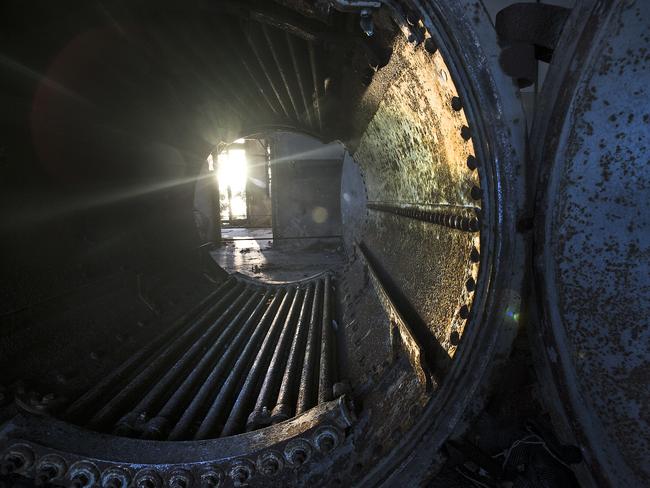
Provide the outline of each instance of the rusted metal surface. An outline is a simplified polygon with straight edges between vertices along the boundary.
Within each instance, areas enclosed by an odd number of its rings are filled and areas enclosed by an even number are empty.
[[[261,426],[270,425],[271,421],[271,414],[272,406],[275,402],[280,384],[282,379],[288,353],[288,349],[296,332],[292,327],[297,326],[297,318],[304,299],[304,295],[303,290],[298,289],[294,296],[283,327],[282,331],[278,340],[261,387],[258,394],[254,409],[248,417],[246,426],[247,430],[253,430]]]
[[[198,333],[213,317],[224,309],[230,300],[234,299],[243,289],[242,284],[235,284],[218,302],[202,312],[191,326],[185,329],[182,334],[156,354],[155,359],[147,364],[143,370],[138,372],[136,376],[130,379],[126,385],[121,386],[116,394],[109,396],[106,402],[89,420],[88,425],[95,429],[104,429],[116,420],[116,415],[128,405],[132,404],[143,391],[152,387],[151,380],[156,377],[169,361],[173,360],[183,348],[186,348]],[[104,391],[105,397],[108,392]]]
[[[141,364],[145,362],[165,341],[170,340],[176,333],[177,335],[185,322],[189,319],[193,317],[232,286],[234,280],[228,280],[222,284],[219,288],[207,296],[195,307],[175,322],[173,326],[167,329],[155,340],[135,354],[112,373],[107,376],[73,403],[66,410],[65,415],[70,418],[87,415],[90,408],[97,405],[98,399],[104,391],[113,388],[129,374]]]
[[[465,231],[479,231],[479,221],[477,217],[477,212],[481,213],[479,208],[458,207],[447,205],[430,206],[414,205],[391,205],[370,203],[372,204],[367,204],[367,209],[390,213],[401,216]]]
[[[401,338],[401,343],[405,349],[410,362],[420,383],[429,389],[431,385],[431,373],[430,368],[425,358],[425,354],[414,333],[409,325],[400,312],[383,285],[373,266],[367,257],[364,251],[364,245],[360,243],[359,248],[360,253],[364,256],[364,260],[367,267],[371,283],[391,323],[392,327],[397,327]]]
[[[394,49],[395,63],[401,63],[401,73],[387,91],[354,154],[354,158],[362,168],[368,192],[368,209],[396,209],[388,213],[371,211],[368,217],[368,227],[374,229],[364,237],[364,241],[407,297],[422,321],[428,325],[436,340],[452,356],[456,346],[449,341],[452,333],[462,336],[465,319],[458,316],[458,312],[463,305],[471,306],[472,294],[465,289],[465,281],[477,278],[479,266],[470,262],[469,255],[473,247],[480,250],[480,236],[463,232],[462,217],[456,230],[456,219],[445,218],[443,227],[426,225],[427,219],[408,220],[399,218],[404,209],[434,209],[449,216],[472,214],[480,203],[472,196],[472,188],[480,187],[478,173],[467,166],[468,156],[475,156],[471,141],[464,140],[460,131],[469,124],[463,111],[452,108],[452,101],[458,93],[440,53],[431,54],[421,47],[415,48],[399,38]],[[474,222],[473,230],[478,230],[478,221],[468,220],[467,224]]]
[[[319,406],[291,420],[257,431],[234,437],[180,444],[167,442],[130,439],[91,432],[63,422],[27,414],[19,414],[0,426],[0,460],[6,472],[20,474],[28,478],[43,477],[47,482],[69,486],[76,479],[82,482],[80,486],[108,486],[108,480],[113,479],[117,487],[124,488],[128,486],[159,488],[171,485],[182,473],[191,479],[184,487],[220,486],[223,482],[239,485],[240,466],[251,467],[244,482],[249,486],[267,486],[271,483],[282,485],[292,480],[293,468],[320,462],[334,454],[345,438],[345,430],[351,426],[355,418],[348,399],[343,397]],[[214,484],[208,483],[213,476],[221,482]],[[269,457],[273,457],[276,463],[269,463]],[[153,484],[141,483],[146,478]],[[72,453],[69,446],[75,446]]]
[[[538,205],[536,263],[539,298],[544,313],[540,333],[541,355],[549,382],[556,385],[546,397],[567,437],[580,443],[587,462],[580,474],[583,482],[614,486],[647,486],[650,482],[650,391],[647,380],[650,375],[650,280],[650,188],[648,87],[650,83],[650,4],[644,1],[603,1],[583,3],[555,54],[562,52],[545,94],[548,104],[537,120],[536,137],[544,142],[534,154],[542,169]]]
[[[362,100],[374,113],[361,139],[353,142],[354,156],[361,168],[369,206],[420,207],[443,204],[458,208],[480,207],[480,235],[384,212],[367,211],[362,237],[403,299],[407,299],[422,323],[428,324],[430,337],[445,354],[447,367],[422,411],[403,424],[390,449],[359,479],[359,485],[418,485],[424,472],[432,469],[431,453],[437,451],[454,427],[462,430],[462,422],[481,406],[518,328],[527,235],[516,232],[517,217],[526,210],[522,112],[509,79],[500,72],[494,29],[479,2],[403,1],[403,5],[415,25],[420,20],[426,29],[424,46],[413,47],[402,41],[394,45],[391,63],[375,75],[378,91],[370,87]],[[370,446],[377,437],[365,430],[358,442]],[[395,425],[394,413],[384,404],[385,421]],[[390,324],[378,320],[382,333],[388,333]],[[355,310],[367,299],[359,298],[355,302]],[[417,403],[413,390],[405,396]],[[368,113],[360,110],[359,124]],[[398,375],[398,361],[391,370]]]
[[[43,415],[61,415],[67,420],[95,431],[112,432],[121,436],[166,440],[204,439],[232,435],[271,424],[271,411],[279,399],[284,403],[285,419],[332,399],[336,337],[335,330],[327,330],[320,345],[321,330],[326,325],[318,320],[332,321],[330,313],[323,313],[322,304],[331,307],[330,291],[322,301],[323,285],[331,286],[331,275],[325,272],[299,281],[267,283],[239,274],[233,275],[174,326],[142,354],[136,355],[139,365],[128,361],[96,386],[91,388],[64,411],[66,400],[47,397],[42,409],[26,392],[17,399],[17,407]],[[307,310],[312,312],[311,340],[305,343]],[[287,378],[283,380],[288,360]],[[311,301],[303,307],[305,297]]]
[[[332,310],[333,306],[332,293],[332,285],[331,276],[327,275],[324,280],[324,284],[321,327],[321,334],[320,357],[318,371],[319,384],[318,387],[318,402],[321,403],[329,401],[333,398],[333,385],[336,378],[334,361],[335,353],[335,341],[332,320]]]
[[[300,378],[300,374],[302,370],[302,362],[305,352],[305,342],[307,338],[308,326],[308,317],[313,307],[313,303],[314,285],[310,285],[307,289],[302,305],[295,335],[292,343],[282,381],[279,391],[276,405],[271,413],[273,423],[285,420],[291,416],[295,411],[297,398],[296,385]]]
[[[302,103],[302,108],[298,110],[299,112],[305,119],[307,126],[312,127],[313,125],[311,113],[311,105],[308,101],[306,87],[307,83],[303,80],[304,76],[301,71],[302,71],[298,58],[297,47],[293,38],[287,33],[285,33],[286,42],[291,60],[292,64],[292,70],[295,77]]]
[[[180,415],[182,410],[189,402],[191,396],[208,369],[212,366],[211,376],[218,378],[225,373],[225,369],[231,362],[242,346],[245,339],[252,334],[252,328],[257,325],[256,321],[273,296],[272,290],[267,290],[262,297],[253,295],[250,300],[254,305],[257,298],[257,303],[254,310],[249,310],[249,304],[242,308],[230,324],[241,326],[234,338],[224,335],[212,344],[205,354],[174,392],[160,410],[155,418],[151,419],[147,424],[144,433],[144,437],[150,439],[159,439],[167,436],[170,426]],[[242,324],[242,318],[248,317]],[[221,354],[217,361],[217,354]],[[229,342],[226,348],[225,342]]]
[[[323,284],[319,281],[316,286],[309,324],[308,334],[306,342],[303,365],[300,379],[296,409],[296,413],[302,413],[308,409],[314,404],[317,394],[317,388],[313,381],[314,377],[314,370],[318,360],[320,337],[319,319],[321,315]]]
[[[323,119],[321,107],[322,101],[321,75],[320,72],[316,57],[316,48],[312,42],[308,43],[309,63],[311,76],[313,85],[312,102],[313,109],[315,114],[315,118],[318,123],[318,127],[322,132],[323,128]]]
[[[278,308],[286,293],[285,289],[280,289],[276,293],[256,325],[253,333],[248,340],[247,344],[236,357],[236,361],[230,368],[227,376],[224,380],[221,375],[225,372],[220,368],[215,368],[205,380],[203,384],[178,422],[169,435],[169,440],[182,440],[193,436],[195,432],[195,422],[199,415],[202,419],[202,424],[207,423],[210,427],[223,419],[226,414],[226,405],[229,405],[236,393],[236,390],[241,378],[247,370],[249,362],[266,333],[276,313]],[[220,386],[218,394],[214,397],[214,391],[219,384]]]
[[[356,332],[354,323],[346,323],[359,356],[354,367],[365,374],[364,423],[343,446],[325,424],[305,443],[301,438],[282,461],[272,447],[260,457],[238,456],[214,468],[210,477],[230,477],[232,483],[247,483],[252,473],[277,471],[280,462],[300,464],[310,450],[325,450],[338,446],[333,456],[303,470],[295,470],[292,480],[264,478],[259,483],[282,485],[284,481],[313,486],[356,481],[365,486],[386,482],[389,486],[413,485],[431,472],[432,458],[452,431],[462,430],[464,412],[471,416],[485,395],[492,370],[506,354],[516,323],[511,316],[518,310],[522,268],[521,237],[514,234],[514,222],[519,213],[521,136],[516,121],[519,116],[507,80],[499,77],[492,48],[494,33],[487,19],[473,1],[394,2],[408,12],[408,23],[427,30],[429,50],[400,41],[391,64],[374,74],[375,64],[368,68],[366,54],[355,52],[351,62],[320,44],[314,51],[317,65],[310,80],[304,76],[306,96],[313,117],[328,133],[347,138],[365,154],[362,163],[372,204],[391,205],[448,204],[460,208],[481,206],[481,235],[376,211],[364,224],[368,241],[407,298],[424,304],[418,312],[430,327],[428,338],[443,349],[448,368],[433,397],[424,395],[404,356],[386,365],[381,342],[390,329],[374,294],[368,292],[362,267],[355,263],[349,268],[361,305],[346,316],[359,312]],[[254,123],[271,127],[291,123],[269,95],[274,90],[249,49],[244,49],[240,29],[233,28],[230,47],[212,42],[204,43],[204,56],[216,47],[241,54],[219,67],[229,71],[260,104],[271,103]],[[229,408],[273,317],[272,313],[253,341],[237,343],[249,353],[221,385],[222,377],[216,374],[200,387],[201,401],[193,404],[212,408],[217,399]],[[147,465],[142,472],[121,474],[157,483],[186,479],[187,471],[203,480],[204,473],[182,465],[159,469]],[[147,457],[119,458],[127,463],[155,464],[161,457],[160,442],[119,439],[116,448],[132,441]],[[310,323],[311,355],[302,362],[317,372],[322,325],[321,308]],[[392,28],[400,34],[387,13],[374,16],[374,41]],[[176,84],[187,95],[196,93],[195,84],[184,82],[191,67],[179,62]],[[193,456],[192,446],[200,445],[211,452],[225,448],[223,444],[185,442],[177,444],[177,454]],[[316,403],[315,375],[306,374],[308,388],[299,390],[307,409]],[[206,18],[207,31],[225,32],[231,16],[216,22]],[[307,45],[294,38],[304,56],[298,60],[305,73],[309,73]],[[188,415],[186,430],[175,439],[191,438],[196,425]],[[279,89],[277,69],[266,58],[269,76]],[[469,154],[476,155],[480,171],[465,165]],[[201,109],[202,95],[186,103]],[[197,46],[184,42],[178,46],[178,53]],[[439,57],[444,55],[446,70],[437,71]],[[370,321],[358,327],[364,309]],[[442,303],[439,317],[435,315],[435,299]],[[103,444],[112,444],[115,438],[99,436]],[[84,464],[88,476],[95,476],[94,467]],[[281,3],[305,6],[306,2],[290,0]],[[212,419],[216,432],[223,418]],[[315,300],[321,307],[322,287]],[[365,121],[374,119],[365,135]],[[400,271],[399,260],[404,259],[405,272]],[[456,347],[453,331],[462,339]],[[81,469],[74,469],[70,476],[80,476]],[[176,26],[175,14],[166,20]],[[264,442],[261,436],[244,438]],[[161,72],[170,67],[161,61]],[[206,456],[203,467],[211,467]],[[467,287],[470,277],[476,285]]]

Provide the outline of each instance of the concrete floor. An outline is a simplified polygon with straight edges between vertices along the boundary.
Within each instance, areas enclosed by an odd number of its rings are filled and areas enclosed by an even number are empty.
[[[210,253],[217,263],[229,273],[239,272],[245,275],[268,281],[281,282],[299,280],[327,270],[338,272],[346,262],[341,239],[337,238],[273,239],[271,229],[259,229],[233,228],[222,231],[223,245]]]
[[[223,227],[221,232],[223,240],[229,240],[252,239],[256,240],[271,239],[273,238],[272,228],[257,228],[235,227]]]

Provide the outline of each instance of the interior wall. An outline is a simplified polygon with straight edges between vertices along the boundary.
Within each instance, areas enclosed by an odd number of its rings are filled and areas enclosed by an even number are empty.
[[[440,52],[432,53],[416,49],[400,40],[396,45],[393,55],[395,62],[400,64],[401,72],[385,92],[383,100],[361,139],[353,156],[363,177],[368,204],[395,209],[411,209],[452,217],[470,214],[481,203],[470,196],[472,188],[479,185],[478,174],[467,167],[468,156],[473,154],[472,139],[466,140],[460,134],[469,124],[462,110],[452,109],[451,102],[458,94]],[[363,240],[370,254],[381,266],[385,275],[400,292],[405,309],[413,312],[410,321],[425,330],[429,328],[432,353],[439,343],[443,348],[435,354],[443,358],[454,355],[456,348],[451,334],[462,336],[465,321],[459,315],[460,308],[472,299],[465,285],[468,279],[475,279],[479,268],[469,260],[472,249],[480,250],[480,234],[403,216],[371,207],[367,213],[363,234],[354,236],[353,240]],[[356,200],[344,201],[343,214],[350,218],[354,217]]]
[[[337,237],[341,235],[342,229],[340,209],[340,193],[342,164],[345,150],[340,143],[324,144],[308,136],[283,132],[276,135],[272,148],[272,196],[274,208],[273,213],[273,228],[274,238]]]
[[[0,243],[3,283],[0,293],[0,312],[6,317],[43,301],[59,299],[62,295],[115,274],[116,270],[148,275],[166,267],[182,267],[192,260],[198,243],[192,213],[195,176],[203,161],[196,156],[209,147],[206,141],[188,136],[186,111],[169,92],[156,61],[128,40],[132,32],[107,28],[93,8],[73,10],[67,22],[60,22],[60,7],[42,4],[40,10],[15,2],[6,6],[7,16],[0,23],[3,34],[0,70],[0,146],[4,155],[0,184],[1,204]]]
[[[247,200],[248,226],[253,227],[270,227],[272,224],[272,206],[270,194],[268,187],[267,162],[267,156],[265,148],[262,141],[254,140],[247,140],[245,145],[248,168],[248,177],[246,189]]]

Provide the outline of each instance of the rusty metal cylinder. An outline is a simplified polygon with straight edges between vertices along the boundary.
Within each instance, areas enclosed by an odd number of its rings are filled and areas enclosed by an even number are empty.
[[[323,300],[321,339],[319,377],[318,403],[330,401],[333,397],[332,393],[333,377],[333,355],[334,351],[333,340],[334,333],[332,329],[331,308],[331,278],[329,274],[325,277]]]
[[[223,353],[221,359],[227,355],[229,344],[236,342],[238,337],[244,332],[249,330],[252,320],[267,301],[272,292],[268,291],[262,296],[257,292],[251,295],[235,316],[230,321],[221,335],[205,352],[201,358],[183,380],[163,406],[155,417],[148,422],[145,429],[144,437],[150,439],[158,439],[163,438],[169,427],[170,419],[175,418],[182,406],[188,399],[193,389],[201,378],[207,374],[207,369],[217,361],[219,353]]]
[[[208,295],[190,311],[182,316],[145,347],[132,356],[119,367],[70,405],[66,410],[64,416],[69,419],[74,419],[77,423],[102,401],[103,397],[115,389],[119,383],[125,381],[152,356],[167,343],[173,340],[175,335],[179,334],[186,322],[193,319],[211,303],[215,301],[234,285],[234,278],[230,277],[215,290]]]
[[[227,419],[221,433],[221,436],[233,435],[242,431],[246,420],[247,414],[252,406],[257,391],[263,375],[270,362],[279,335],[283,327],[285,317],[296,293],[296,288],[290,288],[285,296],[276,316],[258,352]],[[207,435],[208,432],[203,424],[199,430],[199,435]]]
[[[323,292],[323,281],[319,280],[316,286],[309,324],[309,328],[304,357],[296,407],[296,415],[300,414],[315,405],[318,388],[318,381],[316,377],[317,371],[316,367],[319,363],[320,332],[321,326],[319,320],[321,313],[321,300]]]
[[[271,422],[275,423],[283,421],[291,417],[295,411],[296,391],[297,385],[299,380],[304,357],[305,344],[309,326],[308,319],[313,305],[314,297],[314,285],[310,284],[307,289],[303,300],[298,322],[284,372],[278,395],[276,404],[271,414]]]
[[[286,289],[281,289],[275,295],[258,322],[257,317],[262,308],[258,309],[251,317],[251,321],[244,325],[243,330],[255,322],[255,328],[243,350],[239,349],[247,335],[237,335],[241,342],[234,342],[219,363],[206,379],[177,423],[172,430],[168,438],[170,440],[180,440],[191,436],[194,424],[198,419],[203,419],[202,424],[206,424],[205,429],[211,432],[213,428],[222,418],[223,410],[230,400],[256,348],[267,332],[267,328],[275,316],[276,312],[286,293]],[[239,354],[226,379],[219,389],[219,384],[226,368],[230,365],[234,355]],[[211,401],[216,392],[216,397]]]
[[[216,304],[200,314],[195,320],[193,324],[180,335],[149,363],[147,367],[143,370],[123,388],[99,411],[92,418],[88,425],[94,429],[100,429],[111,423],[120,412],[124,411],[145,388],[153,383],[152,379],[159,374],[161,369],[178,355],[200,331],[213,316],[221,312],[244,288],[244,284],[237,284],[222,297]]]
[[[292,339],[294,335],[295,325],[305,296],[303,290],[299,289],[295,294],[284,324],[282,331],[278,340],[257,398],[253,412],[249,415],[246,426],[247,430],[254,430],[263,426],[270,425],[271,421],[270,411],[272,404],[276,400],[278,389],[283,377],[283,373]]]

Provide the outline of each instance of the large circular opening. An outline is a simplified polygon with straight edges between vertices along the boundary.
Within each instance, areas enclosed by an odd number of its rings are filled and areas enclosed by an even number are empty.
[[[45,474],[56,480],[132,479],[155,487],[182,478],[265,484],[280,472],[295,484],[395,483],[407,470],[411,479],[423,479],[439,468],[431,458],[483,403],[491,377],[510,348],[519,321],[523,247],[514,229],[520,195],[517,111],[506,103],[485,64],[483,48],[466,28],[467,16],[457,5],[440,10],[438,2],[388,2],[362,9],[272,8],[218,2],[199,11],[189,8],[128,9],[130,23],[92,31],[97,46],[62,51],[55,87],[34,122],[40,135],[52,135],[48,120],[61,116],[69,127],[57,142],[56,162],[74,167],[100,149],[103,159],[120,161],[116,187],[136,190],[99,203],[59,214],[66,238],[52,253],[82,267],[63,301],[53,292],[60,284],[55,275],[40,282],[43,300],[6,308],[14,324],[32,323],[36,313],[38,335],[19,330],[3,348],[8,366],[7,388],[17,396],[5,415],[19,433],[7,442],[16,472],[44,474],[43,459],[64,458]],[[95,66],[98,51],[121,61],[118,69],[101,68],[99,76],[82,76],[70,66]],[[101,137],[107,125],[139,135],[117,151]],[[88,188],[102,188],[102,171],[87,171]],[[121,232],[114,242],[84,230],[97,228]],[[37,278],[24,263],[16,269],[27,278],[26,295]],[[88,289],[97,294],[104,286],[108,298],[83,303]],[[68,188],[54,179],[45,183],[59,197]],[[120,272],[96,265],[120,258]],[[91,241],[89,254],[65,244]],[[306,465],[298,480],[284,466]],[[50,421],[54,433],[48,441],[41,436]],[[122,161],[123,151],[139,163],[131,166]],[[59,349],[41,362],[53,342]],[[80,135],[97,144],[75,144]],[[224,233],[226,229],[245,229],[248,234]],[[79,447],[67,445],[72,432]],[[156,454],[145,449],[156,441]]]

